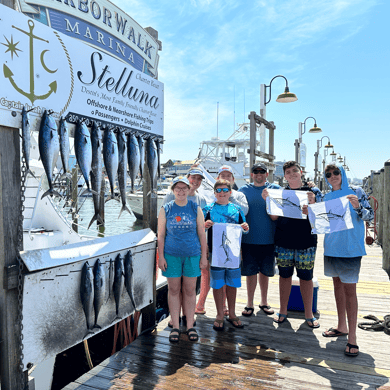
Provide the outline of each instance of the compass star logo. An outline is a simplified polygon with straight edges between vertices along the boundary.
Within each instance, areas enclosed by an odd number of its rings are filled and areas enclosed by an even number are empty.
[[[7,49],[5,52],[5,53],[10,52],[11,56],[12,61],[14,53],[18,58],[18,54],[17,51],[23,52],[22,51],[16,47],[19,43],[19,41],[14,44],[13,41],[13,37],[11,34],[11,41],[8,40],[7,37],[4,36],[5,40],[6,38],[7,43],[0,43],[3,45],[7,47]]]

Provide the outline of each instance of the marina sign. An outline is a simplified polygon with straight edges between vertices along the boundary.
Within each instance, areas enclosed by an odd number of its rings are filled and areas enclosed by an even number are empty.
[[[158,51],[159,43],[133,19],[112,3],[106,0],[91,1],[85,0],[29,0],[27,5],[26,0],[19,0],[19,6],[22,12],[33,19],[49,26],[56,30],[74,38],[79,39],[128,63],[140,71],[145,71],[153,75],[157,75],[158,59]]]
[[[56,31],[0,4],[0,84],[0,125],[20,128],[21,118],[17,113],[25,106],[30,112],[32,128],[36,128],[34,121],[39,121],[44,109],[55,111],[53,115],[57,120],[61,116],[68,116],[68,120],[72,122],[72,117],[82,116],[107,124],[163,136],[164,88],[161,82],[106,54],[99,51],[92,47]]]

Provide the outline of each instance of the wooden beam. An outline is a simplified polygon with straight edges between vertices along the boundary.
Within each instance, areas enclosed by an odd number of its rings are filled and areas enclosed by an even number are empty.
[[[265,127],[270,130],[275,130],[276,128],[276,127],[273,121],[268,121],[262,117],[256,114],[254,114],[254,119],[256,123],[260,125],[260,124],[264,124]],[[248,119],[250,119],[250,115],[248,115]]]
[[[0,333],[3,341],[0,345],[0,362],[1,384],[2,390],[11,390],[20,388],[21,377],[19,369],[20,355],[20,328],[17,324],[18,316],[18,288],[10,289],[3,281],[8,277],[4,270],[17,264],[18,244],[18,222],[21,211],[21,189],[20,148],[19,129],[0,126],[0,280],[4,284],[0,290]]]

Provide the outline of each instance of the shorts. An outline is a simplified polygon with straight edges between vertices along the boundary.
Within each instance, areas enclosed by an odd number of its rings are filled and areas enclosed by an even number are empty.
[[[166,254],[164,254],[165,259],[167,263],[167,270],[162,272],[162,275],[168,278],[181,277],[181,276],[190,277],[197,277],[201,275],[200,266],[200,260],[201,256],[181,257],[177,257]]]
[[[294,268],[295,267],[297,272],[297,276],[302,280],[309,281],[313,279],[313,274],[314,264],[316,252],[316,247],[312,247],[305,249],[289,249],[277,246],[275,246],[276,259],[279,271],[280,277],[285,278],[289,278],[293,276]]]
[[[241,243],[242,255],[241,275],[248,276],[257,275],[259,272],[268,277],[273,277],[275,273],[275,263],[274,248],[274,244],[262,245]]]
[[[356,257],[346,258],[338,257],[324,256],[324,272],[325,276],[332,277],[339,277],[342,283],[348,283],[352,284],[354,283],[358,283],[362,256]]]
[[[225,285],[237,288],[241,287],[241,268],[229,269],[231,268],[222,268],[210,266],[210,286],[214,289],[219,289]]]

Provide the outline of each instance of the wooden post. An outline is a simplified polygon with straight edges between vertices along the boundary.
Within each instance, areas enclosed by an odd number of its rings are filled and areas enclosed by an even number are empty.
[[[71,207],[75,209],[75,212],[72,211],[72,221],[75,223],[72,223],[72,228],[77,234],[78,230],[78,225],[77,227],[78,218],[76,218],[78,203],[78,171],[77,167],[76,167],[72,169],[72,197],[71,195],[72,202]]]
[[[255,112],[251,111],[249,116],[250,120],[250,155],[249,168],[250,172],[255,162],[255,158],[256,140],[256,131]],[[252,176],[249,181],[253,182]]]
[[[147,139],[144,146],[145,156],[145,161],[143,169],[143,228],[149,228],[157,234],[157,197],[153,198],[151,192],[152,188],[151,181],[148,169],[147,153],[148,143],[154,141],[150,139]],[[150,305],[142,309],[142,332],[145,332],[154,329],[156,324],[156,263],[153,268],[153,302],[150,302]],[[153,186],[153,187],[157,188],[157,179]],[[156,260],[156,255],[154,257]]]
[[[384,195],[384,168],[382,168],[380,172],[378,186],[378,197],[377,199],[378,203],[377,218],[377,235],[378,233],[377,239],[380,245],[384,244],[383,243],[383,223],[384,223],[383,219],[384,203],[383,205]]]
[[[7,277],[9,272],[17,266],[18,240],[18,226],[21,209],[21,195],[20,142],[18,129],[0,126],[0,277],[3,285],[0,291],[0,332],[2,341],[0,345],[0,357],[1,390],[8,390],[20,389],[21,384],[21,377],[19,369],[20,359],[20,328],[17,323],[18,315],[18,288],[8,289]]]
[[[384,185],[383,208],[383,247],[382,245],[383,251],[382,268],[386,271],[390,278],[390,160],[385,162],[384,169]]]

